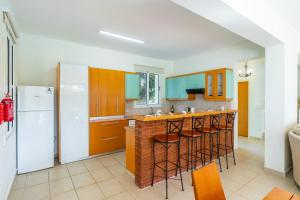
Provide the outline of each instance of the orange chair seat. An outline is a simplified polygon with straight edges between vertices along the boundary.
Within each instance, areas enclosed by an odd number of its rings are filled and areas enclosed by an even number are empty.
[[[168,135],[168,136],[164,134],[160,135],[158,135],[154,136],[154,138],[155,140],[160,142],[167,143],[178,142],[179,140],[179,139],[178,135],[172,134],[173,135]]]
[[[200,137],[201,135],[201,133],[197,131],[187,130],[183,130],[182,135],[182,136],[189,137]]]

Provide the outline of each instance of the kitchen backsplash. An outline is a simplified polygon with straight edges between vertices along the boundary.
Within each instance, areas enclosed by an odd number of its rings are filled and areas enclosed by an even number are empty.
[[[231,101],[208,101],[204,99],[204,95],[202,94],[198,94],[200,95],[196,95],[196,99],[192,101],[167,101],[164,99],[161,100],[161,107],[153,107],[155,113],[158,109],[162,110],[162,113],[166,113],[170,112],[170,109],[173,104],[175,111],[175,112],[179,112],[183,111],[187,107],[192,107],[196,109],[196,112],[210,110],[220,110],[223,105],[225,109],[229,109],[233,108],[233,102]],[[151,110],[151,108],[135,108],[134,106],[135,102],[126,102],[126,114],[127,116],[138,115],[143,115],[150,114]]]
[[[179,101],[171,102],[175,109],[175,112],[180,112],[184,110],[185,110],[186,107],[192,107],[196,109],[196,112],[202,111],[213,110],[221,110],[222,105],[224,108],[225,109],[231,109],[233,105],[233,102],[231,101],[208,101],[204,99],[204,95],[202,94],[198,94],[200,95],[196,95],[196,99],[193,101]]]

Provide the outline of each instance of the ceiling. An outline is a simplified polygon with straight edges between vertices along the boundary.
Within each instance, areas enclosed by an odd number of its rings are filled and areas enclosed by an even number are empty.
[[[167,0],[90,0],[86,1],[80,0],[17,0],[11,0],[13,9],[19,30],[22,32],[35,34],[58,39],[64,40],[120,51],[146,56],[170,60],[173,60],[210,50],[237,43],[246,40],[239,36],[195,14]],[[144,44],[137,44],[98,34],[99,30],[103,30],[146,41]]]
[[[300,33],[300,11],[299,13],[300,5],[300,1],[298,0],[268,0],[271,6],[276,9],[278,13],[284,17],[287,21],[289,23]]]

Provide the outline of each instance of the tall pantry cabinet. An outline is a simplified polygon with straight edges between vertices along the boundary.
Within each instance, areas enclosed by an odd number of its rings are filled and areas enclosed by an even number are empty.
[[[89,127],[90,131],[89,144],[89,155],[95,155],[114,151],[122,149],[125,147],[125,131],[124,127],[127,126],[127,121],[126,119],[99,121],[97,117],[114,116],[120,116],[125,115],[125,72],[121,71],[113,70],[101,69],[97,68],[89,67],[89,102],[90,118],[96,120],[90,120]]]
[[[90,113],[90,117],[110,116],[121,115],[125,115],[125,72],[121,71],[102,69],[95,68],[89,67],[89,93]]]

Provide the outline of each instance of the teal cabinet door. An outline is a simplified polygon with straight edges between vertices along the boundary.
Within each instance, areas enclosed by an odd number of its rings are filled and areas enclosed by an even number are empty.
[[[203,73],[199,73],[201,74],[197,74],[186,76],[185,75],[186,83],[186,89],[192,89],[205,88],[205,74]]]
[[[232,99],[234,96],[234,77],[233,70],[231,70],[227,69],[226,72],[226,98],[228,99]]]
[[[139,99],[139,74],[126,73],[125,76],[125,89],[126,99],[130,100],[131,99]]]
[[[166,79],[166,98],[170,100],[175,99],[186,99],[187,97],[187,95],[185,89],[185,82],[184,78],[180,77],[176,77],[174,78],[170,78]]]
[[[174,87],[176,88],[174,88],[176,91],[177,99],[187,99],[188,97],[187,93],[186,92],[186,86],[187,82],[186,81],[186,77],[182,76],[184,77],[180,77],[176,78],[176,82]]]
[[[178,94],[177,95],[177,91],[175,87],[177,80],[176,78],[169,78],[171,79],[166,79],[166,98],[169,99],[176,99]]]
[[[191,89],[204,88],[205,86],[205,77],[204,73],[200,73],[202,74],[197,74],[184,76],[171,78],[166,79],[166,98],[171,100],[174,99],[188,99],[188,96],[186,92],[186,89]]]

